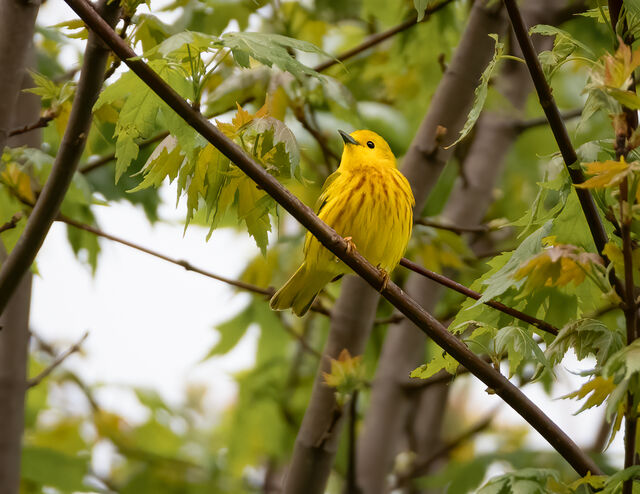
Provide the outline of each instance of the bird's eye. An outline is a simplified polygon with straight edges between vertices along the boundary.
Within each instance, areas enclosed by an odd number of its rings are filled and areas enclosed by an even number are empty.
[[[371,141],[367,141],[367,146],[372,149],[375,147],[374,143]]]

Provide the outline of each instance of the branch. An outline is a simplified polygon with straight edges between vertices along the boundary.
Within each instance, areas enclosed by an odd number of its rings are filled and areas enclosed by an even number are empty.
[[[17,224],[22,218],[24,216],[22,212],[18,212],[13,215],[11,219],[2,225],[0,225],[0,233],[14,228],[18,225]]]
[[[456,291],[472,299],[479,300],[482,296],[482,294],[450,279],[443,275],[436,273],[413,262],[406,258],[402,258],[399,264],[410,270],[420,274],[440,284]],[[554,335],[558,334],[559,330],[550,324],[496,301],[491,300],[483,303],[495,309],[534,326],[539,329]]]
[[[448,224],[426,218],[419,218],[414,220],[414,224],[445,230],[460,234],[463,233],[486,233],[495,229],[486,224],[475,226],[463,226]]]
[[[512,26],[532,78],[539,100],[556,140],[572,182],[578,184],[584,182],[584,174],[578,164],[578,159],[565,126],[560,112],[552,95],[551,89],[544,75],[538,58],[515,0],[504,0]],[[605,245],[608,241],[608,237],[594,201],[588,189],[576,188],[576,192],[597,249],[601,256]]]
[[[345,494],[362,494],[357,484],[357,477],[356,473],[357,463],[357,453],[356,440],[357,436],[356,432],[357,422],[357,406],[359,393],[357,389],[352,393],[349,405],[348,443],[348,459]]]
[[[53,112],[47,110],[36,122],[29,124],[19,128],[14,129],[8,133],[9,137],[26,133],[36,129],[46,127],[48,123],[55,119],[57,115]]]
[[[523,120],[516,123],[516,131],[519,133],[529,130],[536,127],[547,125],[550,123],[546,116],[537,117],[527,120]],[[561,117],[563,121],[569,120],[580,117],[582,113],[582,108],[578,108],[561,113]]]
[[[85,0],[64,0],[79,15],[88,27],[99,36],[129,67],[144,82],[183,119],[228,158],[315,236],[324,246],[344,262],[369,284],[380,291],[388,300],[453,357],[466,367],[520,414],[583,476],[590,472],[597,475],[601,470],[572,440],[511,382],[472,352],[465,344],[448,332],[446,328],[408,296],[393,281],[386,284],[385,276],[359,253],[351,249],[346,241],[315,215],[313,211],[290,192],[236,144],[228,138],[202,115],[196,111],[144,62],[118,36]]]
[[[636,290],[633,277],[634,269],[633,262],[631,230],[633,219],[631,212],[634,204],[634,197],[629,198],[629,183],[626,176],[619,185],[619,207],[620,213],[619,231],[622,238],[624,270],[624,302],[623,307],[625,318],[627,346],[637,338],[637,315]],[[629,149],[627,143],[629,138],[638,126],[638,117],[637,112],[623,105],[621,114],[614,115],[615,145],[616,160],[619,160],[627,155]],[[624,469],[630,468],[636,464],[636,447],[637,413],[633,389],[628,389],[626,398],[624,446],[625,444]],[[611,27],[615,33],[622,5],[622,0],[609,0],[608,4],[611,15]],[[623,482],[622,494],[631,494],[634,489],[634,481],[632,477]],[[636,83],[635,74],[631,74],[631,83],[627,89],[635,93]],[[633,40],[632,33],[627,33],[625,42],[632,46]],[[623,22],[623,33],[628,31],[626,17]],[[619,43],[616,39],[616,48]]]
[[[405,486],[411,479],[422,476],[428,473],[429,469],[433,463],[442,458],[458,447],[489,427],[496,413],[491,413],[475,425],[462,433],[454,439],[444,444],[437,448],[426,458],[415,465],[407,474],[398,476],[395,484],[391,490],[399,489]]]
[[[78,162],[84,149],[92,118],[91,110],[102,86],[104,73],[109,51],[95,35],[91,35],[87,43],[81,75],[67,127],[55,161],[48,179],[20,238],[0,270],[0,313],[1,315],[18,284],[33,262],[57,213],[77,167]],[[94,15],[109,29],[116,21],[119,10],[118,3],[101,0],[98,9],[107,19],[106,23],[97,11],[90,7]]]
[[[276,292],[272,287],[265,288],[238,280],[233,279],[218,275],[197,267],[184,260],[175,259],[148,248],[142,246],[108,233],[102,231],[92,226],[77,221],[63,215],[58,215],[56,220],[67,224],[75,228],[86,231],[95,235],[121,244],[163,260],[182,267],[188,271],[194,272],[207,277],[250,292],[270,297]],[[311,308],[315,312],[330,316],[330,311],[325,308],[317,300]]]
[[[327,61],[316,66],[315,70],[319,72],[359,54],[364,51],[399,33],[412,27],[419,24],[415,15],[400,24],[380,33],[372,35],[366,39],[360,44],[355,47],[344,52],[333,59]],[[439,3],[430,6],[425,10],[424,17],[421,22],[427,21],[430,17],[433,14],[453,1],[451,0],[444,0]]]
[[[52,371],[56,369],[60,365],[71,355],[81,350],[81,346],[90,333],[85,332],[79,340],[65,351],[55,358],[55,360],[39,374],[33,378],[29,379],[27,382],[27,387],[28,389],[38,385],[43,380],[50,375]]]

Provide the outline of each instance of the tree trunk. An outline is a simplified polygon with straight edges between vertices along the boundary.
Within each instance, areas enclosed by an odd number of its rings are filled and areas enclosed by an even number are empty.
[[[32,275],[29,271],[23,278],[0,319],[0,385],[0,459],[0,494],[16,494],[19,489],[21,450],[28,355],[29,321]],[[38,120],[40,113],[40,99],[35,94],[20,92],[11,124],[11,128],[24,126]],[[24,146],[39,148],[41,144],[41,129],[9,138],[6,145],[13,147]],[[32,78],[23,70],[21,88],[33,87]],[[24,60],[32,67],[35,63],[35,57],[32,48]],[[0,266],[8,256],[0,240]]]
[[[38,1],[0,0],[0,153],[6,144],[8,136],[14,121],[13,115],[19,91],[23,82],[24,71],[33,43],[35,21],[39,5]]]
[[[443,126],[449,129],[444,142],[452,142],[463,124],[472,102],[477,83],[493,52],[494,42],[487,34],[503,31],[505,23],[496,12],[496,8],[488,8],[484,1],[476,1],[472,9],[469,22],[460,45],[437,90],[427,114],[403,162],[403,171],[411,183],[417,203],[416,211],[421,211],[428,193],[435,183],[452,151],[444,149],[436,137],[437,126]],[[286,480],[284,492],[290,494],[303,492],[311,494],[323,492],[332,466],[339,438],[341,419],[335,415],[336,405],[333,392],[322,383],[322,374],[328,364],[326,357],[319,368],[309,406],[297,437],[292,460]],[[341,295],[334,309],[329,339],[324,354],[335,359],[343,348],[347,348],[353,356],[362,353],[370,334],[379,297],[377,293],[359,278],[347,277],[343,282]],[[337,422],[328,431],[328,426],[332,421]]]

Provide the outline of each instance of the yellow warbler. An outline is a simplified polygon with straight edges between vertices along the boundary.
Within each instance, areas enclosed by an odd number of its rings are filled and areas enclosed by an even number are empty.
[[[317,215],[342,236],[368,260],[382,270],[386,278],[396,266],[404,253],[412,231],[414,198],[409,183],[397,168],[396,160],[387,142],[376,133],[366,130],[359,130],[349,134],[339,131],[345,143],[340,165],[337,171],[327,178],[318,201]],[[292,307],[295,314],[301,316],[306,313],[317,295],[326,284],[338,276],[349,272],[350,268],[340,261],[313,236],[307,232],[304,247],[305,260],[296,272],[271,299],[270,305],[273,310],[282,310]]]

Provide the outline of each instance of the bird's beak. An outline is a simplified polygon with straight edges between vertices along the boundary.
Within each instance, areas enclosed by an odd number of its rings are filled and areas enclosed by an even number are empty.
[[[341,136],[345,144],[359,145],[357,144],[359,144],[354,138],[344,131],[342,130],[338,130],[338,132]]]

